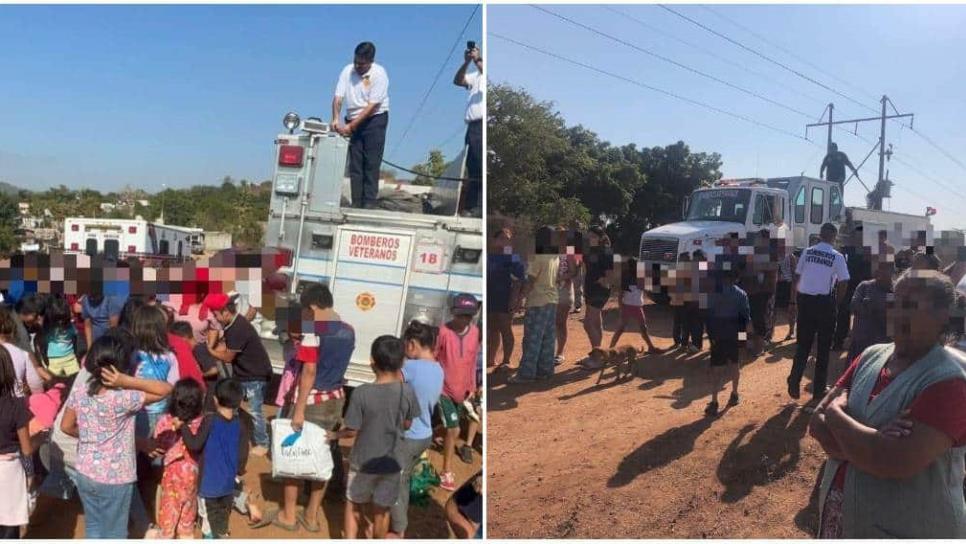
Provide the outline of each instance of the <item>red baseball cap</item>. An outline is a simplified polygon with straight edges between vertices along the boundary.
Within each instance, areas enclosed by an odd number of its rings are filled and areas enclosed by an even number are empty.
[[[205,296],[202,305],[213,311],[223,310],[230,300],[228,294],[218,293],[213,293]]]

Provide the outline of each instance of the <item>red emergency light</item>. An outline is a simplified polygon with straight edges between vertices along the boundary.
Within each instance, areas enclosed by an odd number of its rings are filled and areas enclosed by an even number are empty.
[[[136,253],[136,246],[132,245],[129,245],[127,249],[127,252],[130,253]]]
[[[129,226],[128,232],[130,233],[128,234],[136,234],[137,230],[137,227],[135,226]]]
[[[72,224],[71,226],[71,230],[75,232],[79,231],[79,225],[77,224]]]
[[[79,250],[79,244],[77,243],[71,243],[70,248],[72,250]]]
[[[279,154],[278,165],[281,166],[301,168],[303,164],[304,147],[293,145],[281,145]]]

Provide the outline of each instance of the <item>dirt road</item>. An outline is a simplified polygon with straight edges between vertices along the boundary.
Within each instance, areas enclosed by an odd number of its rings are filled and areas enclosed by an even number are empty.
[[[794,351],[794,341],[782,343],[741,368],[740,403],[713,420],[703,416],[709,387],[707,342],[701,354],[672,353],[645,356],[639,361],[640,377],[617,382],[609,374],[596,386],[597,375],[574,364],[590,350],[581,322],[582,315],[571,315],[566,358],[551,381],[522,385],[506,385],[507,372],[490,370],[488,385],[488,536],[496,538],[554,537],[559,538],[806,538],[814,535],[817,522],[817,479],[824,457],[817,443],[806,434],[809,414],[802,409],[810,396],[806,392],[797,403],[787,396],[785,383]],[[650,330],[658,347],[671,346],[671,315],[669,308],[650,305],[646,308]],[[605,310],[605,346],[618,319],[616,305]],[[845,354],[832,353],[830,380],[843,371]],[[620,343],[642,346],[639,335],[624,334]],[[781,319],[774,338],[783,339],[788,329]],[[518,347],[523,327],[516,324]],[[718,399],[727,401],[727,391]]]
[[[24,538],[45,538],[50,539],[83,538],[84,530],[83,514],[79,500],[64,501],[40,496],[37,508],[32,517]],[[248,539],[341,538],[343,526],[343,495],[327,492],[323,505],[324,516],[320,521],[321,533],[309,533],[302,528],[296,532],[289,532],[273,526],[255,530],[247,526],[245,517],[233,511],[230,518],[231,537]],[[410,523],[406,538],[450,538],[443,508],[451,493],[435,487],[428,505],[422,506],[411,506],[409,516]],[[279,508],[282,498],[282,487],[271,478],[271,466],[268,458],[251,456],[244,477],[246,489],[259,491],[264,498],[261,505],[263,511]],[[474,451],[474,464],[464,464],[457,457],[455,469],[457,483],[468,479],[480,469],[482,461],[479,451]],[[429,452],[430,460],[438,471],[442,464],[441,452],[432,448]],[[342,441],[343,451],[347,457],[352,441]],[[275,414],[275,407],[266,407],[269,418]],[[308,495],[303,495],[298,503],[304,507]],[[196,530],[196,537],[201,538],[200,530]],[[154,505],[148,504],[149,513]]]

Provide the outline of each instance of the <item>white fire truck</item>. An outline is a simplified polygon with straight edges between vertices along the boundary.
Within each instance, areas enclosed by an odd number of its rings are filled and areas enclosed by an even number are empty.
[[[910,247],[918,233],[925,233],[926,245],[933,245],[933,229],[928,217],[886,211],[844,206],[840,184],[803,176],[764,179],[754,178],[717,181],[713,186],[695,190],[683,205],[683,220],[649,230],[641,235],[639,259],[650,270],[669,268],[676,263],[680,254],[700,249],[711,259],[722,251],[722,246],[715,242],[734,232],[744,239],[748,233],[768,229],[771,237],[784,239],[787,250],[806,248],[813,237],[817,237],[823,223],[830,222],[839,227],[840,239],[848,239],[861,226],[863,244],[874,252],[878,251],[878,233],[885,229],[890,243],[898,250]],[[648,282],[649,293],[657,299],[663,299],[657,282]]]
[[[433,213],[414,210],[394,211],[399,207],[386,205],[384,209],[361,209],[348,207],[348,180],[345,175],[348,141],[317,119],[300,120],[296,114],[287,114],[284,123],[288,131],[275,139],[275,169],[265,245],[291,250],[291,263],[281,271],[290,277],[291,293],[295,294],[311,283],[326,283],[333,291],[335,311],[356,330],[356,348],[346,377],[352,387],[374,379],[369,366],[370,345],[376,337],[386,334],[398,335],[413,318],[440,326],[448,317],[449,300],[455,293],[469,293],[481,300],[483,260],[482,218],[460,217],[455,211],[461,183],[440,181],[433,190]],[[386,186],[380,193],[380,202],[402,194],[412,201],[430,201],[425,196]],[[278,342],[267,342],[276,370],[284,366]],[[463,178],[464,160],[462,156],[443,177]]]
[[[100,254],[118,259],[130,257],[177,260],[191,258],[191,229],[155,223],[140,219],[66,218],[64,225],[64,253],[95,255]]]

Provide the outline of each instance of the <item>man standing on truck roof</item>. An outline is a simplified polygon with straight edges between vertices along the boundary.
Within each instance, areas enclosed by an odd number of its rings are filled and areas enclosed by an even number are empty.
[[[836,304],[844,298],[850,276],[844,256],[831,246],[837,234],[837,229],[832,223],[824,223],[820,231],[820,241],[804,251],[796,267],[798,302],[798,338],[793,367],[787,381],[789,395],[794,399],[800,398],[800,383],[805,371],[806,362],[816,336],[818,342],[812,395],[814,400],[820,400],[824,397],[827,386],[827,368],[834,327]]]
[[[385,69],[374,62],[376,48],[371,42],[362,42],[355,49],[353,63],[346,66],[340,74],[332,104],[332,129],[350,139],[349,150],[349,173],[351,184],[352,208],[374,208],[378,193],[378,185],[388,123],[389,101],[388,91],[389,79]],[[346,116],[344,124],[339,121],[344,101],[346,106]]]
[[[858,172],[844,152],[838,151],[837,143],[831,143],[827,154],[823,160],[820,170],[820,177],[829,181],[833,181],[842,184],[845,182],[845,167],[848,166],[856,177],[858,177]]]
[[[465,143],[467,147],[466,158],[466,167],[468,180],[465,186],[463,205],[465,215],[480,217],[482,213],[482,167],[483,153],[482,130],[484,113],[482,85],[483,81],[483,61],[475,42],[468,42],[468,47],[464,53],[464,61],[454,77],[454,84],[467,89],[469,93],[465,115],[464,119],[467,125]],[[476,71],[467,73],[470,62],[475,65]]]

